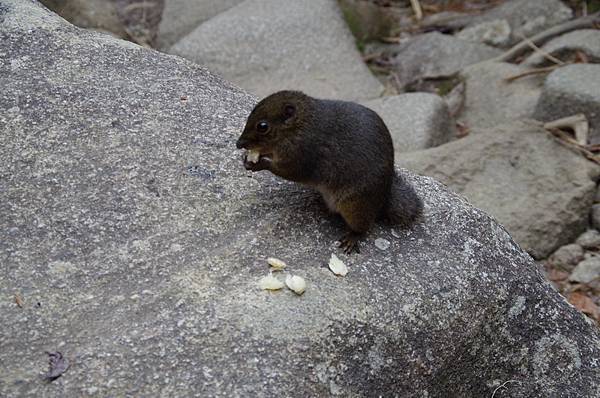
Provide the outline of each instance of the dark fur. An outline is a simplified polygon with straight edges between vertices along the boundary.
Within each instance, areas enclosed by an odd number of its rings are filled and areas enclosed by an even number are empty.
[[[333,208],[342,215],[352,232],[359,234],[366,232],[376,218],[383,217],[392,223],[408,227],[417,220],[422,212],[422,203],[411,186],[400,175],[396,175],[394,167],[394,151],[390,133],[381,118],[373,111],[361,105],[351,102],[315,99],[297,91],[281,91],[263,99],[250,114],[244,131],[238,142],[238,147],[259,150],[265,156],[256,164],[246,163],[246,167],[254,171],[266,169],[283,178],[309,185],[321,191],[325,199],[335,202]],[[271,129],[266,133],[258,133],[257,124],[262,121],[267,121]]]

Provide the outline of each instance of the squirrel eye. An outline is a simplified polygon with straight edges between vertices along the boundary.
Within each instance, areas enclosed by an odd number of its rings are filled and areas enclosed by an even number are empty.
[[[257,124],[256,128],[259,133],[266,133],[269,128],[268,122],[262,121],[258,123]]]

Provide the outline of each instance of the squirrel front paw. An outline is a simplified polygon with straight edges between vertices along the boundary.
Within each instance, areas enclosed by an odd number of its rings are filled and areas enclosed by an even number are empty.
[[[254,172],[264,170],[269,170],[272,162],[271,159],[265,156],[260,156],[256,162],[250,161],[248,158],[247,154],[243,154],[242,158],[245,169],[249,170]]]

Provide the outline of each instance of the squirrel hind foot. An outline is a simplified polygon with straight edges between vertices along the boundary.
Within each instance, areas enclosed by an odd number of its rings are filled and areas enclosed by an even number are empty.
[[[340,241],[339,247],[342,248],[345,253],[349,255],[353,252],[360,253],[359,241],[362,236],[363,235],[355,232],[349,232],[342,237],[339,241]]]

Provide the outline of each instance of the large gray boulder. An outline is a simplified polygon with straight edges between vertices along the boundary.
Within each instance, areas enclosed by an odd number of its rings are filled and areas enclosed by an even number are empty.
[[[465,82],[465,97],[464,106],[458,119],[465,125],[471,128],[485,128],[515,120],[532,117],[540,95],[543,78],[537,75],[524,77],[510,82],[506,79],[519,74],[529,69],[524,67],[508,63],[493,62],[489,61],[476,64],[468,67],[461,71],[461,76]]]
[[[393,67],[397,74],[399,82],[403,85],[408,85],[422,80],[449,76],[458,72],[467,66],[498,56],[501,51],[483,44],[461,40],[452,36],[435,32],[417,36],[402,44],[393,47],[389,52],[393,54],[392,61]]]
[[[440,180],[456,191],[466,196],[471,203],[487,211],[505,226],[519,244],[536,258],[545,258],[557,248],[576,239],[587,227],[589,210],[592,205],[596,186],[595,182],[600,176],[600,167],[553,140],[535,121],[523,121],[499,126],[482,131],[475,131],[465,138],[436,148],[404,154],[398,162],[403,166]]]
[[[559,68],[548,75],[544,83],[542,93],[534,113],[536,119],[544,121],[550,121],[580,113],[584,113],[589,122],[590,132],[590,143],[595,144],[600,143],[600,64],[576,64]]]
[[[159,48],[166,50],[178,40],[192,31],[205,21],[226,10],[242,2],[244,0],[165,0],[165,5],[161,21],[159,27],[157,42]]]
[[[335,0],[299,0],[283,3],[279,0],[249,0],[222,13],[206,22],[175,44],[169,51],[205,66],[227,79],[261,97],[282,89],[298,89],[317,97],[357,100],[378,97],[384,89],[362,60]]]
[[[0,4],[0,110],[0,216],[2,273],[0,279],[0,396],[70,397],[75,396],[312,396],[501,397],[596,396],[600,393],[600,336],[597,330],[544,281],[533,262],[491,218],[433,180],[408,176],[426,202],[426,220],[408,232],[376,226],[363,245],[363,254],[345,258],[351,272],[344,278],[333,277],[324,265],[342,228],[310,192],[262,173],[251,174],[243,170],[233,142],[255,100],[204,69],[183,60],[77,29],[28,0],[2,0]],[[264,258],[271,254],[287,261],[290,271],[305,277],[309,287],[302,297],[288,291],[269,293],[258,289],[256,281],[267,272]],[[51,384],[41,379],[47,367],[45,351],[57,350],[70,360],[70,368]],[[386,250],[374,248],[374,238],[386,238],[391,244]]]
[[[386,97],[365,102],[362,104],[377,112],[383,119],[393,138],[395,152],[397,158],[403,152],[428,148],[438,146],[450,141],[456,136],[456,128],[445,101],[437,95],[426,93],[408,93],[399,95]]]

